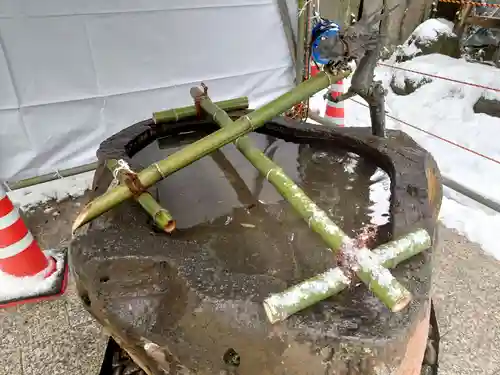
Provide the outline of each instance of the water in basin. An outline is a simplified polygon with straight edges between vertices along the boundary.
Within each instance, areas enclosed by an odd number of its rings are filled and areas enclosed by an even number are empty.
[[[289,248],[296,258],[292,274],[282,275],[287,282],[296,281],[324,270],[328,266],[336,263],[332,256],[328,265],[323,263],[325,246],[320,238],[308,228],[307,223],[301,219],[275,189],[247,160],[234,145],[230,144],[179,171],[157,184],[151,191],[164,207],[171,211],[177,223],[178,230],[172,235],[173,240],[194,241],[207,246],[217,259],[224,259],[225,264],[232,272],[282,274],[284,266],[284,249]],[[351,237],[358,236],[368,228],[379,233],[368,245],[373,246],[387,239],[390,226],[389,204],[390,192],[390,180],[387,174],[370,161],[343,149],[332,149],[331,144],[319,142],[311,144],[299,144],[253,132],[250,136],[256,146],[275,162]],[[157,140],[134,155],[133,160],[140,166],[144,167],[171,154],[204,135],[196,132]],[[314,248],[322,248],[316,257]]]

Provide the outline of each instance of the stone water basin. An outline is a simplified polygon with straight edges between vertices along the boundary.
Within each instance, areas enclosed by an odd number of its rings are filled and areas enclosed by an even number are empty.
[[[401,374],[420,374],[429,326],[432,253],[437,245],[397,267],[392,273],[413,293],[414,299],[408,308],[399,313],[391,313],[362,285],[358,285],[273,325],[268,322],[262,304],[266,297],[335,266],[336,259],[319,238],[233,145],[228,145],[155,184],[149,191],[176,219],[177,229],[171,236],[158,231],[136,202],[129,200],[77,231],[71,245],[69,258],[83,304],[139,366],[148,374],[250,375]],[[250,136],[256,145],[285,170],[349,236],[356,237],[371,227],[377,234],[368,245],[374,247],[418,228],[425,228],[436,240],[436,220],[441,200],[440,175],[433,157],[402,132],[390,130],[386,139],[372,136],[369,128],[334,129],[278,118]],[[113,178],[104,165],[106,158],[124,159],[137,171],[217,129],[209,120],[192,120],[158,126],[147,120],[131,126],[103,142],[98,151],[100,165],[95,175],[93,196],[104,194]]]

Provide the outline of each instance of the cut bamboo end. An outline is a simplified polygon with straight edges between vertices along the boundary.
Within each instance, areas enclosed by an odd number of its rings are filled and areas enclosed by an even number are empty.
[[[176,228],[176,221],[172,219],[163,227],[164,231],[169,234],[173,232]]]
[[[72,226],[72,233],[76,232],[75,231],[86,223],[86,219],[88,215],[88,211],[90,206],[90,204],[87,204],[80,213],[75,219]]]
[[[169,211],[163,208],[155,201],[150,201],[153,205],[155,209],[158,208],[160,209],[156,213],[152,215],[154,221],[157,227],[167,233],[173,232],[176,228],[176,222],[173,218]]]
[[[82,225],[80,221],[82,220],[75,220],[72,226],[72,234],[74,234],[77,229],[81,227],[81,225]]]
[[[263,307],[269,322],[272,324],[285,320],[289,315],[287,314],[282,314],[276,309],[274,304],[270,303],[270,299],[273,297],[271,297],[263,301]]]
[[[355,272],[358,277],[365,283],[373,294],[392,311],[395,307],[410,296],[411,300],[411,295],[409,291],[392,275],[390,271],[381,264],[375,254],[366,248],[349,248],[351,255],[355,261],[355,267],[358,268]]]
[[[408,306],[412,300],[412,296],[413,295],[409,294],[405,296],[396,303],[394,305],[391,310],[393,312],[400,312]]]

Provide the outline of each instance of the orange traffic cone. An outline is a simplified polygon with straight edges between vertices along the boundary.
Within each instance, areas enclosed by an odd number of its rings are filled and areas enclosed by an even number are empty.
[[[320,66],[313,62],[311,62],[310,73],[311,77],[313,77],[317,75],[321,70]]]
[[[65,254],[51,251],[42,251],[31,233],[28,229],[4,190],[0,186],[0,308],[30,302],[35,302],[60,295],[64,292],[67,284],[68,268]]]
[[[327,102],[325,114],[325,117],[330,119],[331,122],[340,127],[345,127],[344,112],[344,102],[335,102],[329,99],[336,98],[343,94],[343,81],[340,81],[335,84],[332,84],[329,89],[329,92],[327,96]]]

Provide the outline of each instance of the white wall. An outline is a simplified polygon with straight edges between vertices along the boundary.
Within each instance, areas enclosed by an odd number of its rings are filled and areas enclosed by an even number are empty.
[[[87,163],[95,160],[95,150],[103,139],[134,122],[150,117],[153,111],[191,104],[189,88],[203,80],[208,86],[211,96],[217,100],[248,95],[253,103],[262,103],[289,89],[293,80],[293,70],[277,7],[272,0],[0,0],[0,180],[15,180]]]

